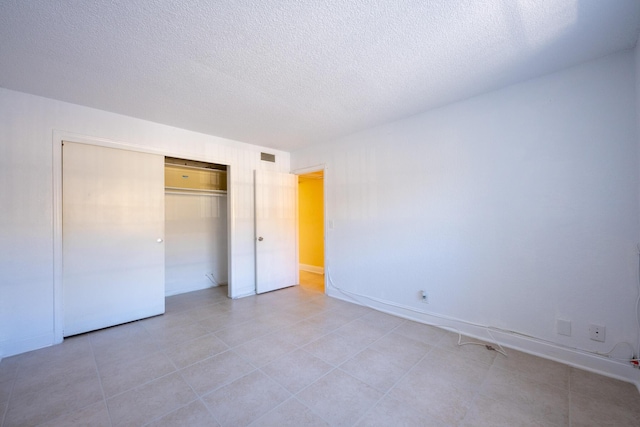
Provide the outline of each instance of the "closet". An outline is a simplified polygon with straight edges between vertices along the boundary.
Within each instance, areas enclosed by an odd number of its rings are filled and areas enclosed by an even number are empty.
[[[227,166],[166,157],[162,155],[117,148],[64,141],[62,149],[62,336],[69,336],[164,313],[166,296],[228,284]]]
[[[228,258],[227,175],[226,166],[212,163],[165,157],[165,296],[203,289],[213,286],[228,285]]]

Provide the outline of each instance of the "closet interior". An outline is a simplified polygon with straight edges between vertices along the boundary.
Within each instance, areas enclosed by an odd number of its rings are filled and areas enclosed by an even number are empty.
[[[165,161],[165,296],[173,295],[203,289],[210,287],[228,285],[228,229],[227,166],[218,164],[167,157]]]

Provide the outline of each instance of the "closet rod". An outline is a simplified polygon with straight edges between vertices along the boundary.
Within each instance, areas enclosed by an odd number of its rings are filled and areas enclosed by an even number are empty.
[[[198,196],[222,197],[228,196],[227,195],[227,193],[220,193],[198,192],[176,191],[166,191],[165,189],[165,194],[179,195]]]

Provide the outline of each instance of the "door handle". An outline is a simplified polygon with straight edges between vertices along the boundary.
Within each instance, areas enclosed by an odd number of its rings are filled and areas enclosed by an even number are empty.
[[[264,240],[263,237],[258,237],[258,241],[263,241]]]

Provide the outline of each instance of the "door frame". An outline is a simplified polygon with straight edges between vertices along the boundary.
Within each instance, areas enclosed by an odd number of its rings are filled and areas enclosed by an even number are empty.
[[[299,168],[292,170],[291,173],[298,176],[314,172],[323,171],[323,241],[323,245],[324,249],[323,254],[324,274],[323,277],[324,293],[327,294],[328,273],[327,275],[328,268],[327,259],[328,261],[329,247],[327,243],[327,227],[328,221],[327,216],[328,206],[326,194],[327,184],[327,172],[329,169],[325,163],[322,163],[317,165]],[[300,245],[299,240],[299,232],[297,238],[296,244],[299,258],[299,249]],[[298,221],[300,216],[298,211]]]
[[[233,194],[231,182],[232,165],[213,158],[194,157],[191,153],[161,150],[149,147],[103,138],[89,136],[58,130],[53,130],[52,147],[53,166],[52,170],[53,226],[53,325],[54,344],[60,343],[64,340],[63,333],[64,326],[63,321],[63,294],[62,223],[63,214],[62,191],[62,180],[63,176],[62,163],[62,145],[63,141],[153,154],[190,160],[221,164],[227,166],[227,232],[228,296],[233,295],[233,270],[232,247],[235,226],[233,204]]]

